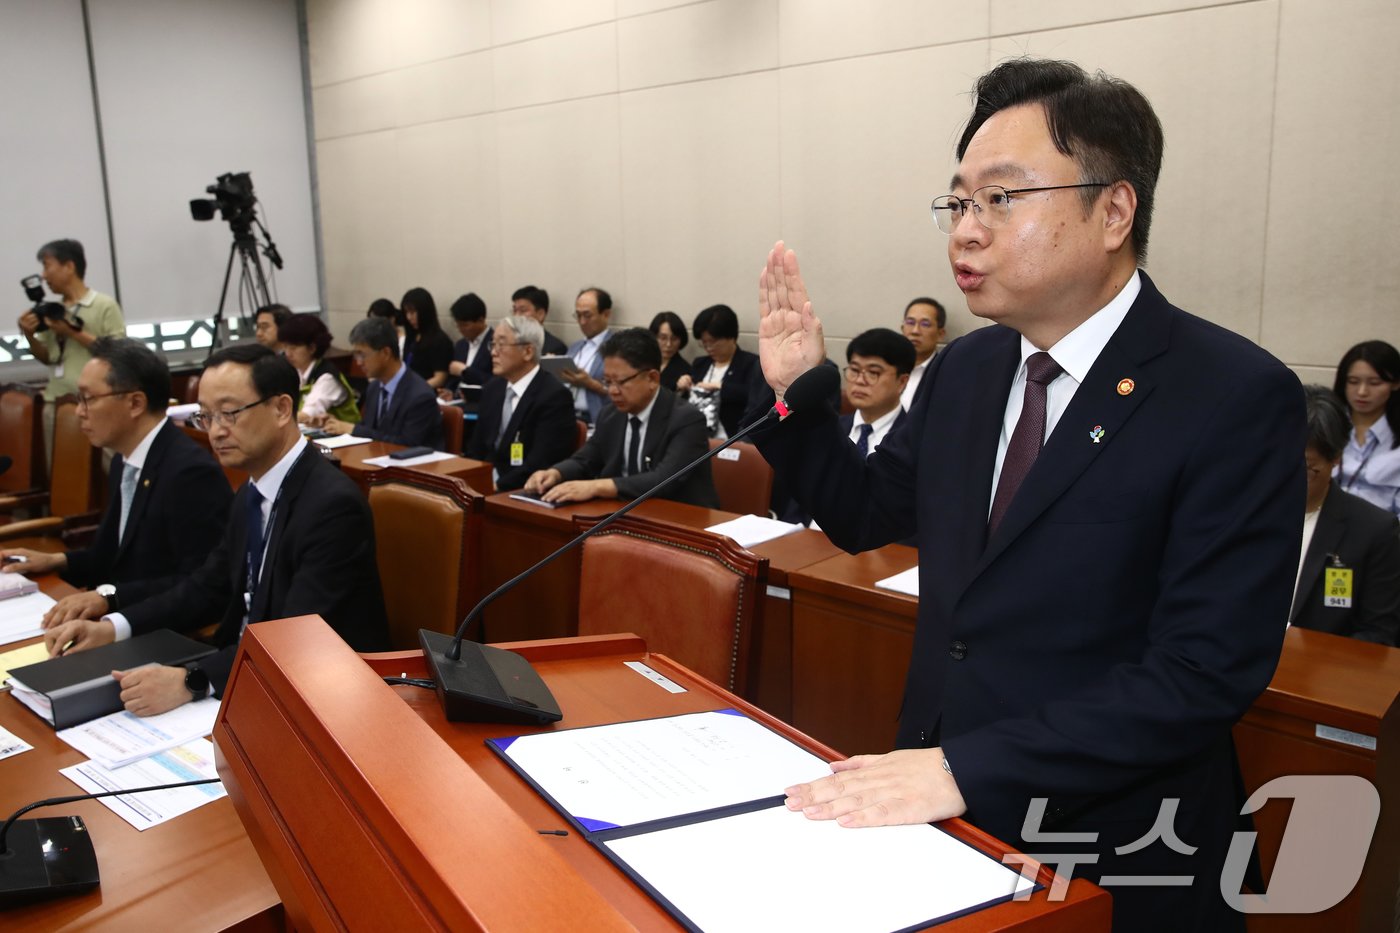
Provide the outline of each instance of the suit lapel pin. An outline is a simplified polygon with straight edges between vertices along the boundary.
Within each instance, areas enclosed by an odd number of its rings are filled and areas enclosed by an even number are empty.
[[[1101,425],[1095,425],[1093,429],[1088,433],[1094,444],[1099,444],[1105,435],[1105,431]]]
[[[1118,383],[1116,389],[1117,393],[1121,396],[1128,396],[1134,391],[1135,383],[1133,379],[1129,378],[1123,378]]]
[[[149,478],[143,479],[143,487],[149,488],[151,482]]]

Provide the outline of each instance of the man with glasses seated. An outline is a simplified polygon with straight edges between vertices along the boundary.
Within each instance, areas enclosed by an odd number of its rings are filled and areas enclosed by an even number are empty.
[[[47,629],[76,618],[94,619],[170,588],[199,567],[224,533],[232,493],[227,480],[212,456],[165,416],[172,381],[166,364],[147,345],[133,339],[105,337],[94,342],[77,383],[79,424],[93,446],[114,450],[106,508],[91,546],[51,554],[21,547],[0,550],[0,557],[25,557],[25,563],[3,564],[3,571],[34,573],[58,572],[70,584],[91,589],[62,598],[45,616],[42,625]]]
[[[840,416],[839,421],[859,453],[867,457],[875,451],[889,431],[903,421],[905,412],[900,399],[914,365],[915,351],[909,340],[888,328],[874,328],[858,335],[847,345],[846,394],[855,410],[852,414]]]
[[[170,589],[96,620],[73,620],[47,630],[44,641],[51,654],[86,649],[163,628],[189,632],[216,623],[213,643],[221,650],[185,668],[153,666],[115,673],[126,709],[138,715],[156,715],[203,696],[222,694],[244,627],[264,620],[318,614],[358,652],[387,648],[387,624],[376,562],[373,524],[367,501],[350,479],[307,444],[296,424],[297,373],[287,361],[261,345],[251,344],[222,349],[209,357],[199,387],[199,409],[190,422],[208,433],[211,447],[223,465],[248,472],[250,479],[235,496],[226,533],[202,565]],[[188,510],[205,508],[203,501],[188,501]]]
[[[612,300],[608,292],[600,288],[589,287],[582,290],[576,298],[575,317],[583,337],[569,346],[568,353],[578,368],[562,372],[560,378],[573,389],[575,411],[579,419],[595,425],[610,395],[601,380],[603,376],[603,358],[600,350],[609,337],[609,328]]]
[[[901,396],[901,405],[906,412],[912,409],[923,376],[939,345],[946,336],[946,310],[937,300],[927,297],[920,297],[912,300],[906,307],[902,325],[902,334],[913,346],[915,353],[915,363]]]
[[[435,391],[423,378],[403,364],[399,355],[398,336],[393,324],[384,318],[370,317],[357,322],[351,330],[350,338],[353,354],[371,381],[361,406],[362,420],[356,424],[333,418],[326,419],[323,430],[336,435],[352,434],[409,447],[425,446],[440,450],[443,446],[442,418]]]
[[[465,456],[492,463],[496,490],[519,489],[532,474],[569,455],[573,449],[576,433],[572,395],[557,379],[540,368],[538,361],[544,338],[543,328],[531,318],[510,316],[496,326],[489,349],[493,375],[500,377],[490,380],[483,389],[477,424],[466,446]]]
[[[572,457],[531,475],[523,488],[551,502],[573,502],[599,498],[631,499],[645,493],[708,450],[708,437],[704,418],[696,408],[679,402],[674,393],[660,386],[661,354],[656,340],[645,328],[632,328],[612,335],[602,347],[603,381],[612,404],[604,409],[593,435]],[[665,489],[661,497],[711,508],[720,507],[708,461]]]

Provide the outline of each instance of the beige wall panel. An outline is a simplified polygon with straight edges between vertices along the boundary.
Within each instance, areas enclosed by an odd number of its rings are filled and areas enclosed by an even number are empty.
[[[623,218],[628,307],[625,323],[645,326],[657,310],[673,309],[689,324],[699,309],[718,302],[731,305],[741,317],[741,329],[753,332],[758,270],[780,227],[779,150],[778,124],[772,112],[779,88],[776,71],[621,94]]]
[[[612,93],[617,91],[617,67],[616,26],[609,24],[567,32],[493,49],[493,81],[496,109],[501,110]]]
[[[937,230],[928,207],[932,197],[945,192],[953,167],[952,153],[956,132],[967,116],[967,86],[987,65],[987,42],[978,42],[785,69],[781,72],[782,152],[782,235],[798,253],[815,305],[828,335],[846,338],[873,326],[896,326],[908,299],[927,293],[948,305],[951,334],[964,333],[974,322],[953,282],[946,256],[946,236]],[[749,263],[756,269],[764,256]]]
[[[408,68],[397,73],[401,78],[398,125],[407,126],[487,113],[491,112],[493,104],[491,52],[485,51]]]
[[[1102,0],[990,0],[991,36],[1059,28],[1223,5],[1232,0],[1116,0],[1110,3]]]
[[[401,66],[435,61],[487,49],[491,44],[491,0],[395,0],[391,5],[397,18],[397,27],[401,40],[398,62]]]
[[[780,0],[779,15],[780,60],[783,66],[935,45],[944,45],[982,38],[988,34],[989,0],[882,0],[872,3],[853,3],[848,0]]]
[[[1289,0],[1283,6],[1266,266],[1263,341],[1266,347],[1289,362],[1334,367],[1347,348],[1364,339],[1382,339],[1400,346],[1400,186],[1394,181],[1400,157],[1400,124],[1395,117],[1395,90],[1400,87],[1400,20],[1393,0]]]
[[[501,282],[500,240],[497,234],[500,212],[497,178],[497,146],[494,114],[405,128],[398,133],[403,249],[405,280],[394,285],[395,297],[416,284],[427,288],[434,295],[444,329],[455,335],[448,313],[452,300],[469,291],[476,291],[499,313],[506,311]]]
[[[311,83],[314,87],[391,70],[401,63],[400,20],[396,4],[375,0],[306,0],[309,41],[309,66]]]
[[[615,15],[615,0],[491,0],[491,32],[493,45],[500,45],[611,21]]]
[[[315,138],[322,140],[394,128],[400,125],[405,71],[392,71],[314,88],[312,92]]]
[[[619,19],[631,16],[642,15],[676,7],[694,4],[711,2],[711,0],[617,0],[616,14]]]
[[[617,26],[620,89],[626,90],[745,73],[777,67],[777,0],[714,0],[708,2],[618,21]]]
[[[618,97],[610,96],[497,114],[498,159],[500,186],[500,239],[504,286],[502,297],[483,296],[495,317],[505,312],[505,293],[530,282],[548,290],[551,296],[550,329],[561,336],[578,335],[572,324],[573,297],[579,288],[592,283],[609,290],[620,307],[626,308],[621,227],[618,108]]]
[[[1133,83],[1149,98],[1163,125],[1166,144],[1146,267],[1161,291],[1177,305],[1257,341],[1259,336],[1273,100],[1278,5],[1271,2],[1234,5],[1164,17],[1152,17],[992,40],[992,61],[1023,53],[1072,60],[1091,70],[1100,68]]]
[[[340,310],[360,309],[361,315],[375,297],[392,297],[396,302],[404,289],[398,287],[405,280],[402,244],[403,214],[400,185],[402,156],[393,130],[322,141],[317,148],[319,184],[328,307]]]

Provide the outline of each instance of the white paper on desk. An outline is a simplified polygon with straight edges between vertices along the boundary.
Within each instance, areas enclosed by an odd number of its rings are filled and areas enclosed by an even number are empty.
[[[41,622],[44,615],[57,601],[41,591],[0,601],[0,646],[26,639],[42,634]]]
[[[781,795],[788,786],[831,774],[828,763],[753,720],[733,712],[716,711],[522,736],[495,742],[560,808],[590,830],[623,826]]]
[[[166,408],[166,415],[172,420],[181,424],[187,423],[189,419],[199,408],[198,402],[194,403],[184,403],[176,405],[171,405]]]
[[[159,715],[143,717],[122,710],[58,732],[57,736],[77,750],[107,768],[119,768],[151,755],[211,734],[220,705],[219,700],[210,697],[195,702],[187,703]]]
[[[32,749],[32,746],[0,726],[0,760],[13,756]]]
[[[412,466],[453,459],[455,455],[447,452],[435,451],[434,452],[416,457],[404,459],[394,459],[387,455],[378,457],[368,458],[363,461],[366,465],[382,467],[403,466]]]
[[[918,565],[908,570],[876,582],[874,586],[878,588],[885,589],[915,597],[919,597]]]
[[[801,524],[784,522],[762,516],[749,514],[708,527],[705,531],[728,536],[742,547],[749,548],[803,529]]]
[[[709,933],[785,930],[840,930],[844,933],[889,933],[1004,899],[1032,886],[1013,868],[1007,867],[929,824],[848,829],[833,821],[814,821],[780,806],[603,842],[699,928]]]
[[[60,772],[89,793],[182,782],[216,777],[213,743],[206,739],[199,739],[117,769],[108,769],[93,760],[65,768]],[[227,795],[221,783],[102,798],[100,802],[139,830],[144,830]]]
[[[325,449],[335,449],[363,444],[371,443],[373,438],[346,434],[336,436],[317,439],[314,443]]]

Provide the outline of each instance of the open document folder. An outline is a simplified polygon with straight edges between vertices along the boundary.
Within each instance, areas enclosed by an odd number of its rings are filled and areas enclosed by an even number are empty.
[[[491,740],[487,742],[598,848],[688,928],[712,932],[808,928],[889,933],[961,915],[1003,901],[1034,886],[1015,869],[1003,865],[932,824],[849,830],[832,821],[813,821],[783,806],[783,788],[829,774],[827,763],[734,709]]]

